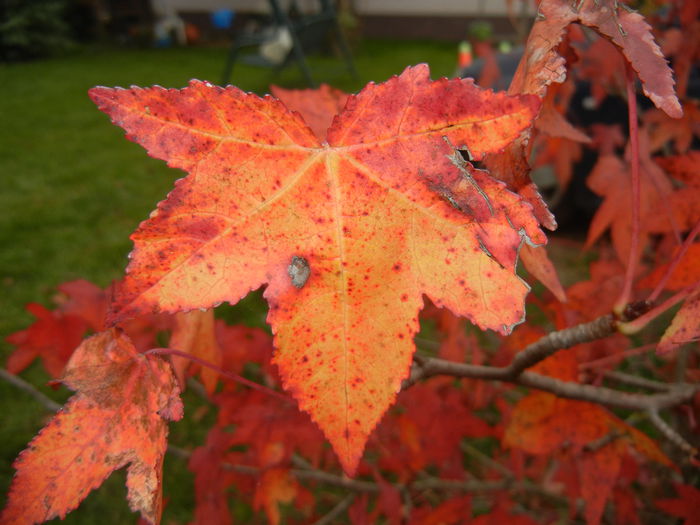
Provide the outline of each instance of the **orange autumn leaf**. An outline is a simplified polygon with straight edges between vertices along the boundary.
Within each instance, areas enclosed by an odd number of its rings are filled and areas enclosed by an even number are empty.
[[[566,302],[566,294],[561,283],[555,267],[550,259],[544,246],[533,247],[526,244],[521,249],[520,256],[526,269],[551,292],[561,302]]]
[[[521,449],[531,454],[546,455],[558,451],[565,442],[579,449],[589,443],[604,436],[608,431],[609,425],[603,408],[590,403],[559,398],[546,392],[533,392],[519,401],[514,409],[503,440],[505,446]]]
[[[687,153],[695,138],[700,136],[700,104],[696,101],[688,101],[683,104],[683,117],[672,118],[664,112],[656,109],[651,109],[644,113],[643,119],[645,127],[649,129],[650,145],[650,151],[655,152],[672,145],[675,152],[682,154]]]
[[[331,125],[334,117],[341,112],[344,107],[349,95],[340,90],[322,83],[318,89],[288,90],[275,85],[270,86],[271,94],[283,102],[288,109],[299,112],[309,127],[320,140],[324,140],[327,130]]]
[[[682,256],[665,284],[664,289],[672,291],[678,291],[686,287],[694,284],[700,281],[700,243],[696,242],[689,245],[686,253]],[[671,263],[667,263],[656,267],[651,273],[639,281],[638,286],[641,288],[654,288],[666,274],[670,267]],[[673,253],[672,261],[678,256],[679,247]]]
[[[612,442],[594,450],[587,451],[580,457],[578,466],[579,472],[581,497],[585,503],[584,515],[587,525],[598,525],[601,520],[606,503],[612,494],[617,479],[619,475],[625,449],[625,445],[619,441],[613,440]]]
[[[672,73],[652,34],[651,28],[641,14],[625,10],[614,0],[587,0],[572,2],[565,0],[543,0],[538,7],[539,14],[529,35],[524,54],[509,89],[509,93],[535,93],[543,95],[547,86],[553,82],[562,83],[566,75],[565,59],[558,54],[558,46],[565,34],[565,30],[571,23],[578,23],[591,28],[617,46],[638,74],[645,94],[661,109],[674,118],[682,117],[682,110],[675,93]]]
[[[214,311],[210,309],[203,311],[199,310],[176,314],[174,327],[169,343],[170,348],[188,353],[216,366],[220,366],[223,359],[222,350],[216,338],[215,329]],[[213,393],[216,387],[219,373],[208,367],[201,367],[200,373],[204,387],[209,394]],[[192,364],[190,360],[180,357],[172,356],[173,368],[180,385],[184,385],[186,368]]]
[[[19,456],[14,465],[17,471],[11,487],[7,505],[0,519],[5,524],[42,522],[57,517],[61,518],[78,506],[90,491],[100,486],[113,471],[127,466],[127,497],[131,508],[152,524],[160,521],[161,507],[162,463],[167,444],[167,420],[179,420],[182,416],[182,406],[177,385],[168,364],[159,357],[138,355],[129,338],[115,328],[89,338],[76,350],[66,368],[63,383],[77,392]]]
[[[278,507],[280,503],[291,503],[297,495],[298,488],[298,484],[287,468],[272,468],[264,472],[261,477],[256,488],[253,503],[255,509],[264,509],[270,524],[277,525],[280,523],[280,512]]]
[[[700,337],[700,286],[698,286],[685,301],[662,336],[657,346],[657,352],[661,354],[669,352],[684,344],[695,341]]]
[[[527,204],[485,173],[461,162],[452,147],[469,150],[476,160],[505,146],[530,126],[540,104],[535,96],[512,97],[478,89],[471,80],[430,80],[427,66],[421,64],[380,85],[371,84],[349,100],[321,143],[302,120],[278,101],[194,81],[184,90],[92,88],[91,98],[153,156],[189,173],[132,236],[135,246],[125,280],[117,292],[111,323],[156,310],[170,312],[211,307],[224,301],[234,303],[263,283],[277,350],[274,358],[285,386],[326,433],[348,474],[354,472],[369,434],[394,398],[409,370],[423,295],[482,326],[505,333],[522,320],[527,286],[514,274],[517,252],[524,236],[536,243],[546,242]]]

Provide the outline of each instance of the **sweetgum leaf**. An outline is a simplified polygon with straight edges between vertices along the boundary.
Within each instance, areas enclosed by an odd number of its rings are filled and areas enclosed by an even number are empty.
[[[503,148],[530,126],[541,102],[534,96],[512,97],[478,89],[471,80],[430,80],[428,67],[420,64],[380,85],[371,84],[349,100],[321,143],[301,119],[276,100],[195,81],[183,90],[93,88],[90,93],[97,105],[152,155],[190,172],[132,236],[135,246],[126,277],[117,292],[111,323],[155,310],[171,312],[211,307],[224,301],[234,303],[252,290],[266,284],[265,297],[270,307],[268,318],[275,336],[275,358],[283,383],[327,435],[348,474],[354,472],[370,432],[392,401],[409,371],[423,295],[482,326],[506,333],[523,318],[527,286],[515,275],[516,255],[524,237],[537,244],[546,242],[528,205],[487,174],[461,162],[453,147],[468,149],[476,160]]]
[[[556,51],[569,24],[578,23],[592,28],[619,48],[639,76],[644,92],[658,108],[675,118],[681,117],[683,112],[675,92],[672,72],[652,34],[651,28],[642,15],[626,10],[613,0],[543,0],[538,7],[539,15],[528,37],[525,52],[509,88],[509,93],[536,93],[543,96],[548,85],[553,82],[562,83],[566,76],[565,59]]]
[[[38,523],[57,517],[63,518],[114,471],[127,465],[127,488],[130,507],[151,523],[158,523],[161,512],[162,463],[167,444],[167,420],[179,420],[182,416],[182,406],[177,385],[169,366],[161,358],[137,354],[130,340],[117,329],[111,329],[85,340],[68,362],[63,380],[65,385],[77,391],[67,404],[44,428],[14,462],[16,473],[11,487],[7,505],[0,519],[2,523]]]

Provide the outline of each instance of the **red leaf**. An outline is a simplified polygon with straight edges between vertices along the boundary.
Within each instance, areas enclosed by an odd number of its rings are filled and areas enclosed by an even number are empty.
[[[443,525],[460,524],[465,522],[466,517],[471,515],[471,498],[468,496],[458,496],[447,500],[434,508],[417,508],[411,514],[411,518],[410,525]]]
[[[587,180],[588,186],[597,194],[605,198],[592,220],[589,228],[586,246],[592,245],[603,233],[606,229],[610,228],[614,248],[620,261],[627,261],[630,253],[632,227],[631,180],[629,164],[612,155],[601,156]],[[657,216],[657,207],[664,204],[673,191],[667,176],[650,159],[647,152],[643,157],[640,164],[640,214],[642,218]],[[651,224],[643,221],[641,226],[643,235],[647,235]],[[645,242],[640,242],[640,250],[644,248]]]
[[[281,503],[291,503],[297,495],[298,488],[298,484],[294,478],[287,469],[277,468],[267,470],[263,473],[256,489],[253,503],[256,510],[263,507],[269,521],[273,525],[278,525],[280,521],[280,514],[278,506]]]
[[[66,405],[31,442],[15,461],[16,474],[11,487],[7,505],[0,520],[4,523],[34,523],[65,516],[114,471],[127,465],[127,488],[130,507],[152,523],[160,521],[161,501],[162,463],[167,443],[167,420],[179,420],[182,416],[182,408],[177,387],[169,366],[161,358],[139,355],[127,337],[114,329],[89,338],[76,350],[67,366],[63,382],[77,392]]]
[[[63,312],[80,317],[86,321],[91,329],[96,332],[105,330],[105,319],[108,308],[109,301],[106,292],[96,285],[86,280],[80,279],[63,283],[58,286],[58,290],[67,296],[66,300],[60,302],[60,307]]]
[[[670,325],[666,330],[661,338],[657,347],[657,353],[666,353],[686,343],[697,340],[700,336],[700,286],[686,300],[674,317]]]
[[[612,259],[612,254],[591,263],[590,268],[591,279],[587,281],[581,281],[568,288],[567,292],[568,302],[567,306],[581,314],[584,320],[592,320],[610,312],[622,289],[623,285],[624,267],[616,260]]]
[[[320,141],[325,140],[327,131],[331,125],[334,117],[342,111],[347,101],[349,94],[322,83],[318,89],[289,90],[273,85],[269,86],[271,93],[283,102],[285,106],[291,110],[299,112],[304,120]]]
[[[700,187],[700,170],[697,169],[700,164],[700,151],[689,151],[684,155],[680,155],[668,157],[657,157],[653,159],[670,175],[676,179],[690,186]]]
[[[530,517],[523,515],[513,514],[509,512],[501,506],[499,506],[487,514],[482,515],[475,518],[469,522],[472,525],[499,525],[503,524],[514,525],[537,525],[537,523]]]
[[[427,66],[417,66],[379,86],[371,84],[350,100],[327,134],[328,145],[321,145],[301,120],[276,101],[195,81],[185,90],[93,88],[91,95],[98,105],[153,155],[191,172],[132,236],[136,245],[124,284],[118,292],[112,322],[157,309],[168,312],[213,306],[223,301],[236,302],[249,291],[267,282],[268,319],[276,335],[277,362],[285,385],[324,430],[349,474],[355,470],[368,436],[408,375],[422,294],[481,325],[506,333],[522,319],[526,287],[513,273],[523,233],[539,244],[545,241],[527,205],[483,172],[459,165],[445,137],[459,148],[468,148],[476,159],[502,148],[529,126],[540,102],[534,97],[513,98],[477,89],[470,80],[429,80]]]
[[[655,505],[669,514],[679,518],[684,519],[683,525],[700,525],[700,513],[698,513],[698,508],[700,504],[700,490],[688,485],[676,483],[675,488],[679,496],[672,499],[663,499],[655,501]]]
[[[680,260],[667,282],[664,289],[674,291],[678,291],[699,281],[700,279],[700,243],[694,243],[689,246],[687,251]],[[638,286],[644,288],[654,288],[668,271],[670,263],[658,266],[647,276],[643,279],[639,281]],[[674,259],[679,250],[675,250],[672,259]]]
[[[561,284],[555,267],[549,258],[545,247],[535,247],[525,244],[522,248],[520,254],[522,260],[525,267],[532,275],[549,289],[559,301],[566,302],[566,294]]]
[[[204,311],[193,311],[185,313],[180,313],[175,316],[175,324],[169,343],[170,348],[188,353],[216,366],[220,366],[222,362],[222,351],[215,336],[214,313],[213,309]],[[201,378],[206,391],[210,394],[215,390],[219,373],[207,367],[201,367]],[[184,358],[172,356],[173,367],[180,385],[184,385],[186,369],[192,362]]]
[[[579,459],[579,471],[582,497],[585,502],[584,514],[587,525],[599,525],[607,501],[610,497],[619,474],[625,447],[620,441],[615,441],[593,451],[586,451]]]
[[[225,455],[230,446],[230,434],[223,431],[218,427],[213,427],[207,435],[207,441],[205,445],[194,450],[189,460],[188,467],[195,475],[194,481],[196,504],[194,512],[195,524],[205,524],[230,525],[232,521],[228,505],[229,495],[228,489],[233,483],[233,473],[225,468]]]
[[[672,73],[652,35],[651,28],[640,14],[619,8],[616,1],[588,0],[581,2],[571,2],[567,0],[543,0],[539,5],[539,15],[529,35],[524,54],[509,89],[509,93],[534,93],[543,95],[546,88],[551,82],[562,82],[566,76],[565,61],[557,52],[557,47],[564,35],[564,31],[569,24],[576,22],[592,28],[618,46],[640,77],[645,94],[661,109],[671,117],[678,118],[682,116],[682,110],[675,93]]]
[[[36,317],[36,321],[26,329],[9,335],[6,340],[17,347],[9,357],[5,368],[14,375],[25,369],[35,358],[40,357],[45,368],[49,375],[54,378],[60,377],[71,355],[81,342],[88,325],[79,317],[59,311],[53,312],[36,303],[31,303],[25,308]]]

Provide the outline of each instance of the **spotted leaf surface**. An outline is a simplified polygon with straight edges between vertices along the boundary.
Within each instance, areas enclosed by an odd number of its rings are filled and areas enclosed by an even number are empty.
[[[268,319],[275,335],[275,359],[285,387],[326,433],[348,474],[354,472],[369,434],[394,398],[409,370],[423,295],[482,327],[506,333],[523,318],[527,286],[514,274],[518,249],[525,237],[538,244],[546,242],[528,205],[487,174],[461,162],[453,148],[468,149],[476,160],[503,148],[530,126],[540,104],[537,96],[512,97],[479,89],[469,80],[430,80],[427,65],[412,67],[381,85],[371,84],[349,100],[321,142],[299,116],[274,99],[195,81],[183,90],[92,88],[91,98],[153,156],[189,173],[132,236],[135,246],[125,280],[117,292],[111,322],[153,311],[172,312],[235,302],[263,284],[270,309]]]
[[[67,404],[44,428],[20,455],[13,466],[18,470],[11,487],[7,505],[0,519],[3,524],[38,523],[57,517],[63,518],[115,470],[127,466],[127,496],[131,509],[138,512],[151,524],[160,521],[161,507],[162,463],[167,444],[167,421],[182,418],[182,407],[177,386],[170,367],[161,358],[139,355],[130,340],[115,328],[89,338],[76,350],[67,365],[63,381],[65,385],[78,391]]]

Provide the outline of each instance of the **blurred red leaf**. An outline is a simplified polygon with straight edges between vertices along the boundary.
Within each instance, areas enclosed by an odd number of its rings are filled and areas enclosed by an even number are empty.
[[[695,341],[700,337],[700,285],[685,301],[662,336],[657,347],[657,353],[667,353],[683,344]]]
[[[684,520],[683,525],[700,525],[700,514],[698,511],[700,504],[700,490],[692,486],[676,483],[675,488],[678,494],[676,498],[661,499],[654,502],[656,506],[672,516],[680,518]]]
[[[288,469],[280,468],[271,468],[263,472],[257,484],[253,501],[253,505],[255,509],[264,509],[270,524],[277,525],[280,523],[280,517],[279,504],[284,503],[291,503],[296,497],[298,490],[298,483],[290,473]]]
[[[283,102],[288,109],[299,112],[319,140],[324,141],[326,137],[326,132],[330,127],[335,116],[341,113],[347,101],[349,95],[340,90],[323,83],[318,89],[288,90],[275,85],[270,86],[271,94]]]
[[[38,357],[42,359],[42,364],[50,376],[54,378],[60,377],[71,355],[81,342],[88,327],[87,323],[80,317],[60,311],[51,311],[36,303],[30,303],[25,308],[36,317],[36,321],[26,329],[12,334],[6,338],[7,342],[17,347],[9,356],[6,365],[7,370],[15,375],[27,367]]]
[[[175,314],[174,319],[174,326],[169,343],[170,348],[188,353],[217,367],[221,365],[223,357],[222,351],[216,338],[215,330],[214,311],[210,309],[205,311],[198,310]],[[199,365],[181,357],[171,356],[173,367],[181,386],[185,384],[185,371],[188,366],[199,366],[201,369],[200,373],[204,387],[209,394],[214,392],[219,376],[218,372],[210,368]]]

